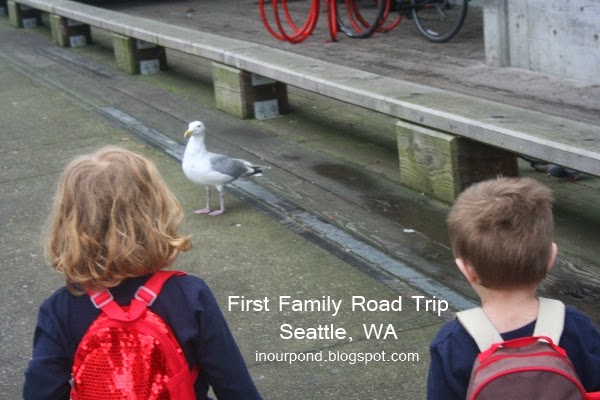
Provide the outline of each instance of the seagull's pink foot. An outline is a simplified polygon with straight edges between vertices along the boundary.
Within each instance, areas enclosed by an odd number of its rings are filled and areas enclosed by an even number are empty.
[[[194,211],[195,214],[209,214],[211,210],[209,209],[211,208],[206,208],[202,209],[199,209]]]
[[[209,213],[210,216],[218,216],[224,213],[225,210],[223,209],[219,209],[221,210],[217,210]]]

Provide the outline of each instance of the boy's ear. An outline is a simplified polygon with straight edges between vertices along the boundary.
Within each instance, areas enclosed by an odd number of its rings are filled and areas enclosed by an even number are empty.
[[[557,255],[558,248],[556,243],[553,242],[551,248],[550,256],[547,267],[547,273],[550,271],[554,264],[556,259]]]
[[[467,261],[462,258],[456,258],[455,261],[459,269],[465,277],[469,283],[473,284],[475,283],[479,283],[479,279],[476,272],[473,268]]]

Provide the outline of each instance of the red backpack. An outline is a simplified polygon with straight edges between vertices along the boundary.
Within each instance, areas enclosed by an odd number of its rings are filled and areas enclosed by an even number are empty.
[[[185,275],[178,271],[159,271],[138,289],[130,305],[122,308],[114,301],[110,291],[94,292],[90,293],[91,300],[102,312],[89,328],[79,344],[75,354],[72,372],[71,400],[168,400],[172,399],[183,400],[196,399],[193,386],[199,370],[190,371],[184,354],[175,336],[167,324],[156,314],[148,309],[158,296],[163,285],[172,275]]]
[[[540,298],[538,315],[533,336],[504,341],[482,309],[478,308],[456,313],[459,321],[476,342],[481,352],[474,363],[467,393],[467,400],[504,399],[584,400],[600,400],[600,392],[586,393],[565,350],[558,346],[564,325],[565,307],[561,301]]]

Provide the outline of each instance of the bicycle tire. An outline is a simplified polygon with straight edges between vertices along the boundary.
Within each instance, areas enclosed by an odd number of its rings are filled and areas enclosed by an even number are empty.
[[[446,42],[455,36],[461,28],[466,18],[469,0],[411,0],[412,14],[414,22],[421,35],[430,41],[439,43]]]
[[[385,12],[388,0],[377,0],[375,8],[369,7],[364,3],[373,3],[373,0],[344,0],[345,10],[339,10],[339,7],[335,1],[337,23],[340,31],[352,38],[366,38],[370,36],[380,27],[382,18]]]

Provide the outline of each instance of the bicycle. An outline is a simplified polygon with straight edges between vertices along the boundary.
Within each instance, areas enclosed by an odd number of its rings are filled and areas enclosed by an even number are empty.
[[[353,38],[367,38],[375,32],[388,32],[399,24],[404,16],[413,20],[420,34],[430,41],[435,42],[446,42],[456,35],[461,28],[466,18],[469,0],[394,0],[342,0],[346,7],[346,13],[337,12],[337,20],[340,31]],[[398,15],[388,26],[384,25],[391,11],[397,11]]]

